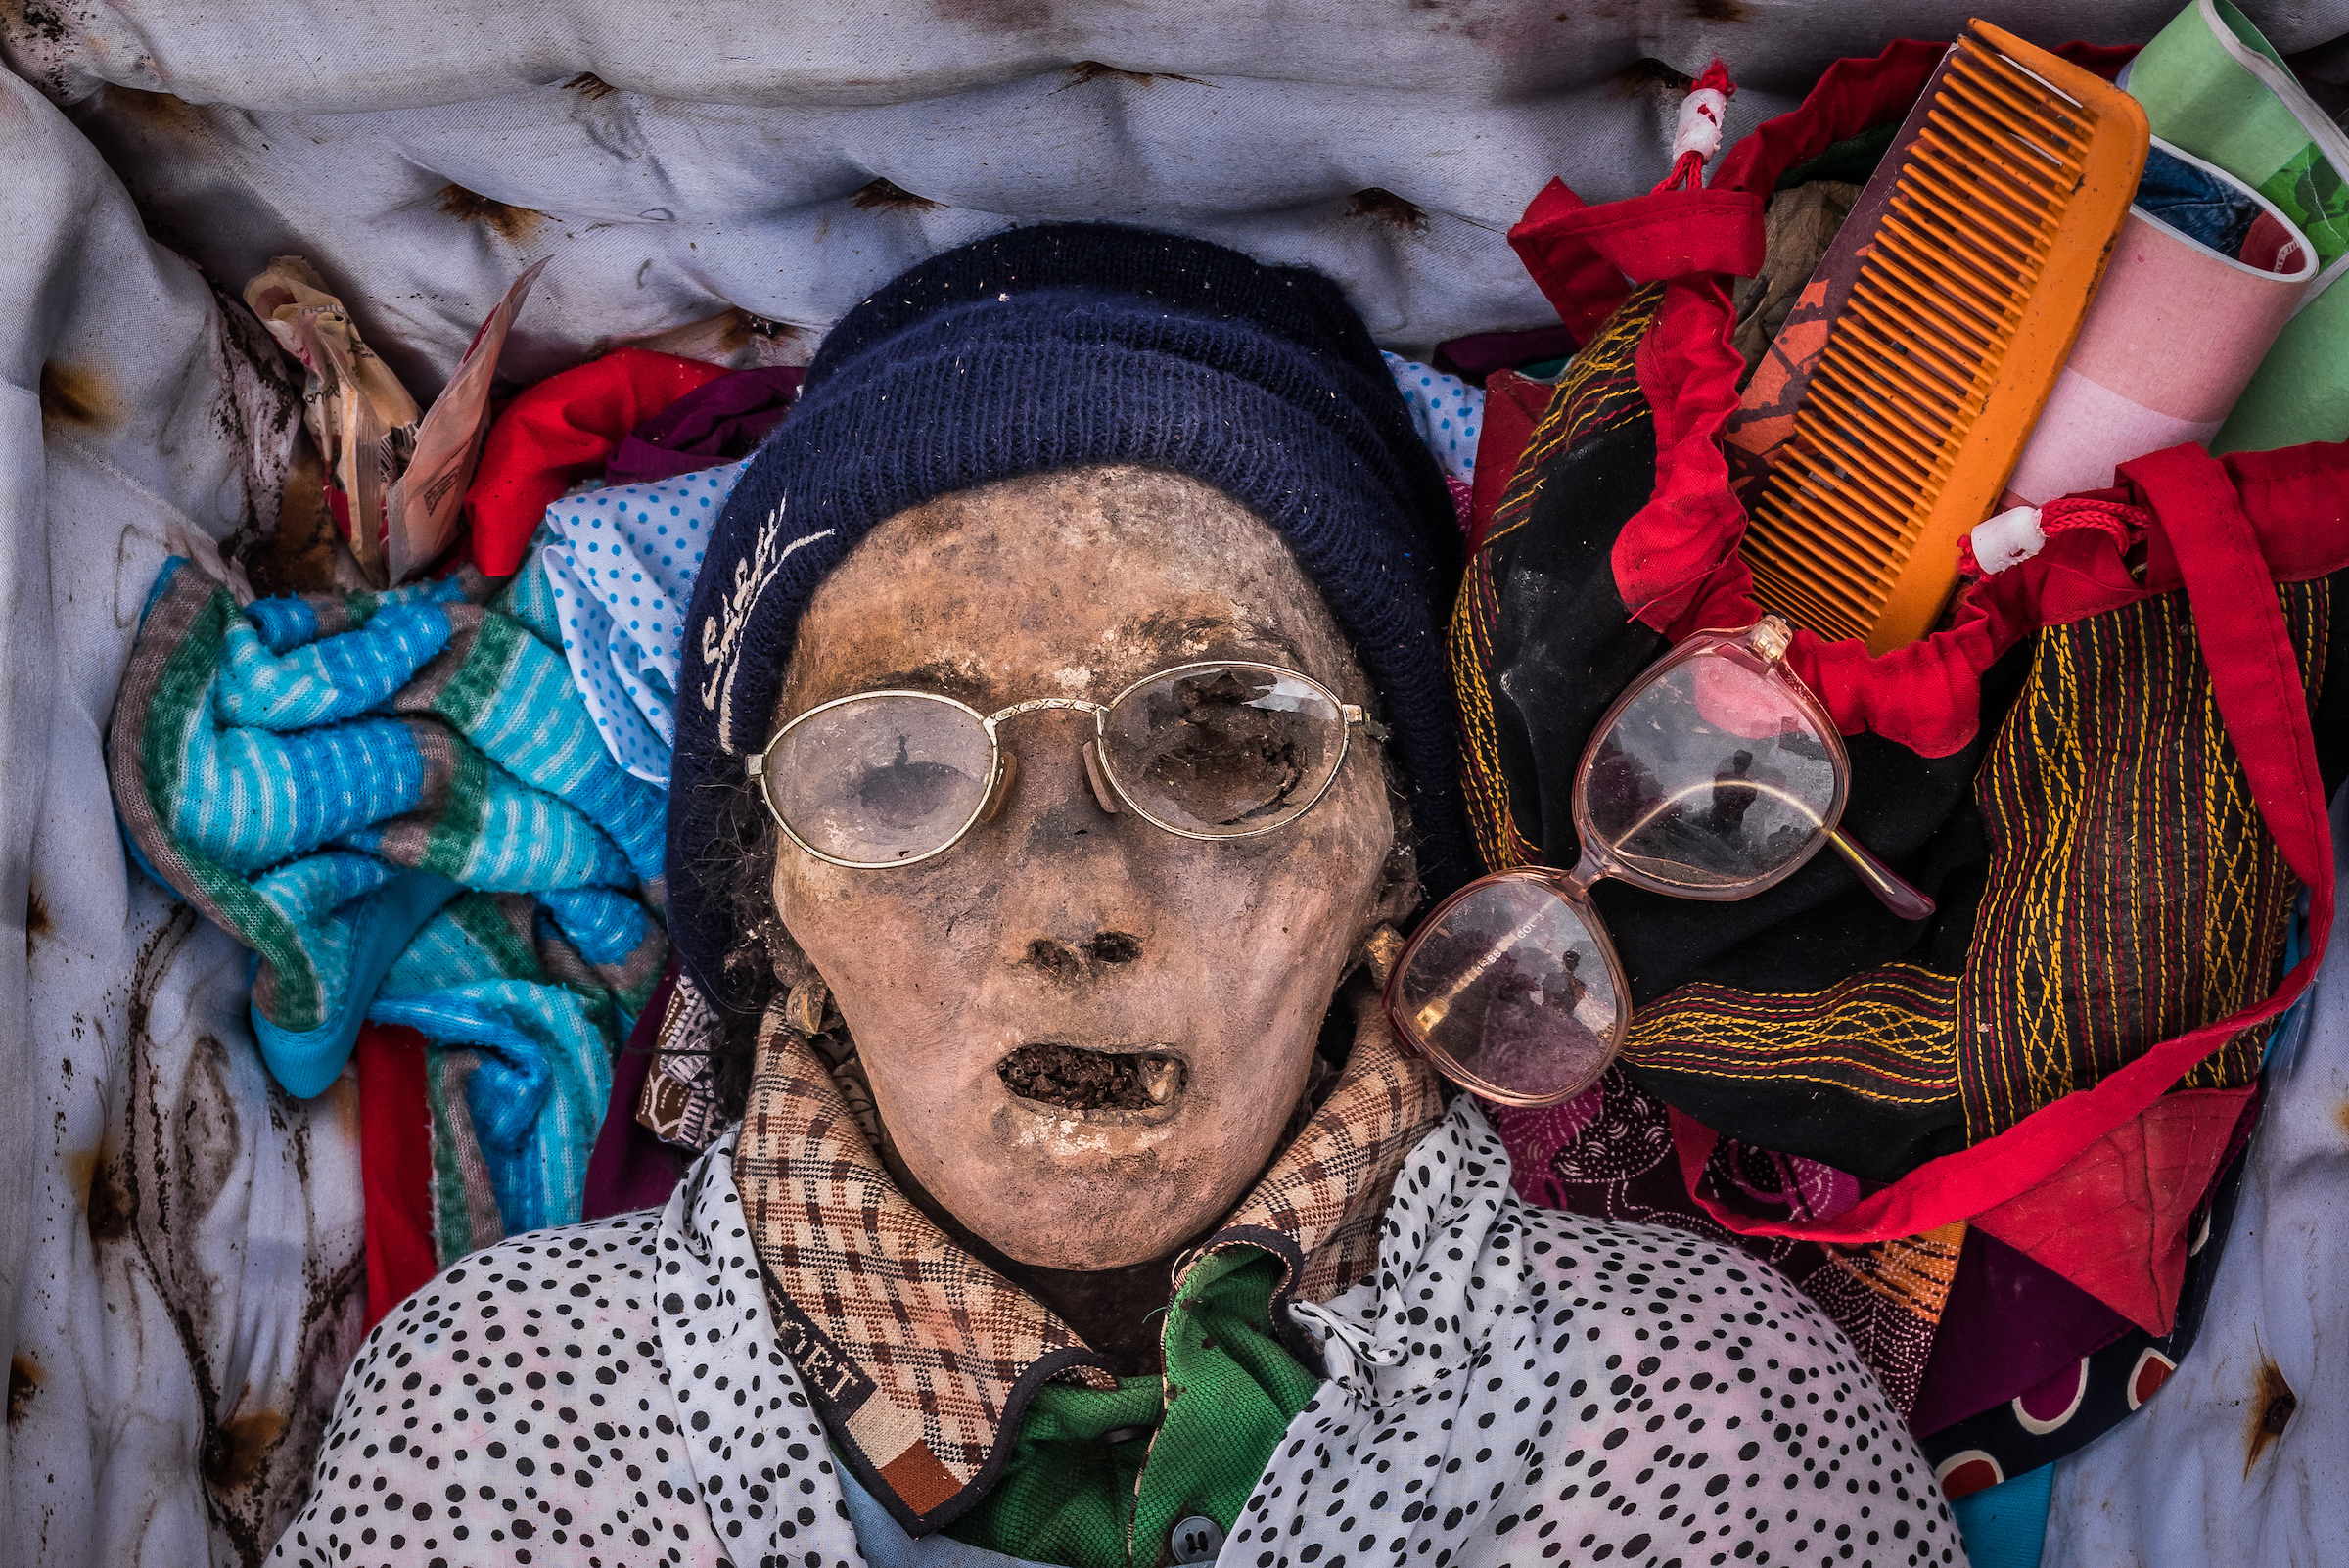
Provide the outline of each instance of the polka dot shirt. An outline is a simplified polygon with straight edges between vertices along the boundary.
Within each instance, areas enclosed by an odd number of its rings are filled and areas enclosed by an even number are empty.
[[[1322,1348],[1330,1377],[1291,1425],[1216,1558],[1220,1568],[1466,1567],[1555,1562],[1690,1568],[1961,1564],[1962,1550],[1922,1457],[1839,1331],[1778,1274],[1687,1234],[1531,1209],[1510,1193],[1507,1155],[1474,1105],[1463,1098],[1413,1153],[1397,1182],[1375,1277],[1295,1316]],[[308,1565],[716,1564],[842,1568],[864,1561],[823,1432],[777,1339],[733,1182],[731,1133],[698,1162],[666,1210],[516,1237],[465,1260],[409,1299],[370,1335],[340,1395],[306,1505],[271,1560]]]

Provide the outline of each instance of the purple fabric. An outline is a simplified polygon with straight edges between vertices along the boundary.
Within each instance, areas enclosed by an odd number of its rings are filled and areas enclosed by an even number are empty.
[[[581,1219],[591,1221],[666,1203],[688,1163],[685,1152],[662,1141],[638,1122],[635,1111],[655,1057],[659,1028],[676,982],[676,962],[673,958],[614,1065],[612,1094],[588,1162]]]
[[[1978,1229],[1968,1228],[1911,1421],[1912,1431],[1920,1438],[2012,1400],[2121,1337],[2132,1325],[2113,1309],[2017,1250]]]
[[[1669,1225],[1740,1250],[1773,1267],[1802,1288],[1852,1339],[1896,1409],[1906,1416],[1913,1406],[1932,1352],[1936,1318],[1895,1281],[1918,1264],[1905,1242],[1835,1248],[1793,1238],[1734,1235],[1693,1204],[1681,1172],[1667,1107],[1629,1079],[1617,1064],[1580,1097],[1538,1110],[1486,1107],[1512,1158],[1516,1190],[1527,1202],[1595,1218]],[[1833,1211],[1860,1196],[1860,1182],[1846,1173],[1723,1138],[1707,1166],[1716,1186],[1740,1190],[1777,1213]]]
[[[1563,325],[1519,331],[1480,333],[1451,340],[1437,346],[1434,361],[1437,368],[1479,386],[1493,370],[1516,367],[1574,354],[1580,346],[1572,332]]]
[[[741,370],[700,387],[624,437],[605,465],[605,482],[613,485],[654,482],[746,457],[779,422],[798,395],[805,373],[798,366]]]
[[[1862,1195],[1859,1178],[1818,1161],[1748,1146],[1746,1157],[1730,1164],[1731,1179],[1746,1195],[1763,1203],[1784,1205],[1795,1221],[1833,1219],[1857,1205]],[[1746,1173],[1756,1161],[1769,1168],[1771,1178],[1767,1187],[1759,1183]]]

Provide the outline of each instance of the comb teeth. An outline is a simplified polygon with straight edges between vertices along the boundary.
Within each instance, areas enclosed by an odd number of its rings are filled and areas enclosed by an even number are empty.
[[[2099,78],[1975,22],[1928,86],[1929,104],[1902,163],[1855,282],[1757,505],[1742,547],[1760,604],[1826,636],[1865,638],[1876,652],[1913,640],[1933,624],[1956,582],[1956,540],[1990,512],[2061,368],[2142,170],[2147,139],[2142,109]]]

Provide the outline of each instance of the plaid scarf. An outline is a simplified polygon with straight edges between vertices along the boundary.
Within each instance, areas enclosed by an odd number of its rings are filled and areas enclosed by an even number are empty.
[[[757,1251],[767,1272],[778,1332],[835,1441],[859,1479],[911,1529],[932,1531],[970,1510],[997,1480],[1032,1398],[1047,1382],[1114,1394],[1120,1382],[1066,1322],[959,1247],[894,1186],[829,1069],[806,1042],[784,1030],[780,1006],[768,1015],[733,1169]],[[1435,1080],[1425,1064],[1398,1046],[1382,1026],[1364,1031],[1328,1096],[1211,1239],[1184,1260],[1174,1282],[1178,1298],[1209,1259],[1240,1249],[1278,1260],[1269,1314],[1276,1323],[1287,1300],[1323,1301],[1371,1272],[1392,1184],[1406,1156],[1443,1114]]]

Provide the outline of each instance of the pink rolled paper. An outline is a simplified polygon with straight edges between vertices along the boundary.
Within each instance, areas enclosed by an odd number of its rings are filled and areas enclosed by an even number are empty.
[[[2119,463],[2186,441],[2206,441],[2215,435],[2317,272],[2315,248],[2273,205],[2249,192],[2265,209],[2244,241],[2242,259],[2223,255],[2133,207],[2115,242],[2115,252],[2057,382],[2002,499],[2001,506],[2037,505],[2061,495],[2109,486]],[[2234,178],[2157,140],[2165,152],[2248,191]]]

